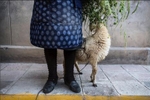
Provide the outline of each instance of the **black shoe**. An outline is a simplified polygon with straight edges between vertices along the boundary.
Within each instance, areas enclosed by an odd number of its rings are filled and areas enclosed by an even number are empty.
[[[76,93],[79,93],[81,91],[80,87],[76,81],[72,81],[69,83],[65,81],[65,83],[70,89],[71,90]]]
[[[50,81],[48,80],[44,86],[43,89],[43,93],[45,93],[46,94],[51,92],[54,88],[57,83],[57,82]]]

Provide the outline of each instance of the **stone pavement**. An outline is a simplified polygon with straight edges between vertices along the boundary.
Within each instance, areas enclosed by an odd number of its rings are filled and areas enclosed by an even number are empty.
[[[82,90],[81,93],[72,93],[64,83],[63,78],[63,69],[62,64],[58,64],[58,74],[59,78],[58,83],[53,91],[45,96],[43,93],[40,93],[39,98],[38,100],[45,100],[46,97],[47,98],[52,98],[49,100],[55,100],[65,98],[62,100],[92,100],[90,99],[97,100],[95,99],[104,100],[150,100],[150,65],[125,65],[121,64],[117,65],[98,65],[98,72],[96,78],[98,87],[93,87],[91,81],[90,83],[91,66],[89,65],[84,69],[82,70],[83,74],[79,75],[75,68],[74,74],[77,81],[80,85]],[[0,63],[0,92],[1,100],[35,100],[35,97],[37,93],[41,90],[47,79],[48,73],[46,64],[28,63]],[[84,67],[84,64],[80,64],[80,69]],[[119,97],[123,98],[121,99],[117,98]],[[55,97],[50,97],[53,96]]]

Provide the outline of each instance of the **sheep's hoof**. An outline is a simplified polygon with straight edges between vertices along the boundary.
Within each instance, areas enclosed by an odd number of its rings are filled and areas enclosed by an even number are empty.
[[[79,72],[79,74],[84,74],[81,72]]]
[[[97,84],[93,84],[94,87],[97,87]]]

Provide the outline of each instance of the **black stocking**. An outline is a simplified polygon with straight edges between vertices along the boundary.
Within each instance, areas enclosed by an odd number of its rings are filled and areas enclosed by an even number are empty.
[[[47,64],[49,73],[48,80],[55,82],[57,82],[58,77],[57,74],[57,49],[44,49],[45,57]]]
[[[65,70],[64,77],[65,81],[69,82],[70,84],[70,82],[75,80],[74,77],[73,73],[74,69],[75,56],[76,50],[64,50],[65,66]]]

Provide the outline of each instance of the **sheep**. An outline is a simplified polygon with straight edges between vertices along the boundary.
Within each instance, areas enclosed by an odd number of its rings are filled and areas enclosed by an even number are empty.
[[[95,77],[96,79],[97,67],[97,63],[100,61],[104,60],[107,55],[108,55],[111,44],[111,39],[107,29],[103,24],[101,24],[93,26],[95,30],[94,32],[95,33],[90,36],[86,38],[85,37],[85,42],[83,44],[81,49],[79,49],[76,51],[75,66],[76,67],[78,72],[81,73],[78,66],[78,62],[89,62],[87,63],[91,64],[92,68],[92,72],[90,76],[91,80],[92,83],[93,81],[93,86],[96,87],[97,87],[96,81]]]

